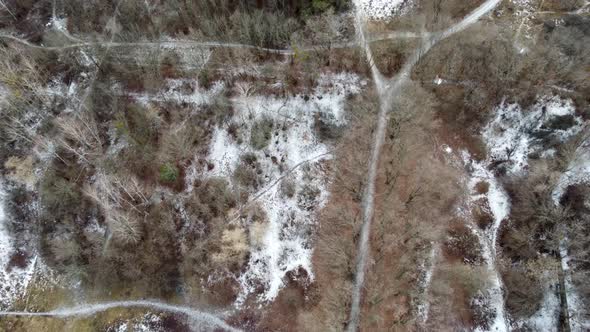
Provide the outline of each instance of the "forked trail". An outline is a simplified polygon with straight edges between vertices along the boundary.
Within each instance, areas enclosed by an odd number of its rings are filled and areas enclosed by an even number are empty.
[[[364,16],[361,10],[360,0],[354,0],[355,10],[355,23],[358,41],[360,45],[365,51],[377,90],[379,99],[379,111],[377,127],[374,138],[369,166],[367,183],[362,201],[363,221],[360,232],[356,271],[352,294],[351,308],[347,330],[351,332],[356,332],[359,321],[361,296],[369,253],[369,243],[370,229],[374,213],[375,184],[377,175],[379,157],[386,133],[386,125],[388,121],[388,115],[392,108],[393,103],[403,83],[409,78],[411,70],[423,54],[427,53],[437,42],[463,30],[489,12],[499,4],[502,0],[488,0],[458,23],[443,32],[424,35],[423,43],[405,63],[399,74],[389,80],[381,74],[375,64],[366,36],[364,28]]]
[[[380,106],[377,127],[372,147],[367,183],[362,201],[363,217],[363,223],[361,228],[355,277],[352,295],[352,301],[348,327],[348,331],[356,332],[359,320],[361,296],[369,252],[369,241],[370,229],[374,211],[375,184],[377,175],[379,156],[385,138],[388,116],[397,95],[404,82],[409,78],[411,70],[423,54],[427,53],[437,42],[454,34],[464,29],[478,20],[498,5],[502,0],[488,0],[457,24],[442,32],[417,35],[408,33],[393,34],[387,38],[423,38],[423,43],[406,62],[398,75],[391,79],[385,78],[375,66],[365,33],[363,24],[364,18],[358,6],[360,0],[354,0],[355,6],[355,23],[360,46],[364,49],[371,68],[372,75],[378,92]],[[184,314],[193,319],[229,331],[241,331],[229,325],[220,318],[212,314],[184,306],[179,306],[156,301],[140,300],[136,301],[117,301],[82,305],[45,312],[0,312],[0,316],[35,316],[58,317],[86,316],[120,307],[141,307],[164,311]],[[111,47],[140,46],[209,47],[252,48],[259,50],[284,54],[293,54],[292,50],[275,50],[248,45],[228,43],[181,41],[119,43],[112,41],[98,44],[102,46]],[[55,47],[48,47],[32,44],[25,40],[9,35],[0,35],[0,38],[10,39],[30,47],[58,50],[72,48],[94,46],[98,45],[91,43],[81,43]],[[349,47],[346,43],[343,47]]]

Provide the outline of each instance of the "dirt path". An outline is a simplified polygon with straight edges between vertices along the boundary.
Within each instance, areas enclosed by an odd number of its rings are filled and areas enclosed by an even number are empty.
[[[78,306],[58,309],[46,312],[30,312],[14,311],[0,312],[0,316],[50,317],[63,318],[81,316],[89,316],[101,312],[116,308],[122,308],[143,307],[163,311],[183,314],[195,320],[212,325],[212,327],[217,327],[227,331],[235,332],[242,331],[229,325],[220,318],[210,313],[205,312],[189,307],[169,304],[157,301],[143,300],[135,301],[118,301],[89,304],[83,304]]]
[[[238,43],[230,43],[213,41],[209,42],[202,42],[190,40],[147,41],[143,42],[85,42],[77,38],[70,35],[66,31],[58,30],[62,33],[69,35],[68,39],[78,42],[61,46],[46,46],[34,44],[24,39],[8,34],[0,34],[0,38],[11,40],[32,48],[57,51],[71,49],[87,47],[95,47],[97,46],[114,48],[119,47],[155,47],[178,48],[200,47],[207,48],[226,48],[249,49],[278,54],[287,55],[294,55],[296,51],[290,48],[282,49],[277,49],[261,47],[253,45]],[[384,35],[379,35],[370,39],[370,41],[378,41],[392,39],[409,39],[422,37],[422,35],[409,32],[400,32]],[[347,42],[343,43],[337,43],[298,48],[297,52],[305,51],[306,52],[315,51],[319,49],[323,46],[328,46],[332,49],[352,48],[359,45],[355,42]]]
[[[427,53],[436,43],[466,28],[477,21],[499,4],[502,0],[488,0],[458,23],[443,32],[432,35],[426,34],[422,44],[406,62],[398,75],[390,80],[386,80],[374,64],[373,57],[365,35],[364,26],[364,16],[360,9],[360,0],[354,0],[355,12],[355,25],[360,46],[364,49],[371,68],[372,75],[378,92],[380,108],[368,172],[367,185],[362,199],[363,223],[361,227],[355,278],[352,293],[351,308],[347,330],[351,332],[355,332],[359,323],[361,296],[369,253],[369,244],[370,230],[374,212],[375,181],[377,176],[379,157],[384,140],[389,116],[388,115],[403,83],[409,78],[411,71],[422,55]]]

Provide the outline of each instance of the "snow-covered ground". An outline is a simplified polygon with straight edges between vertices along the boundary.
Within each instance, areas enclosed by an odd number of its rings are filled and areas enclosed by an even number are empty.
[[[510,175],[521,176],[527,172],[529,159],[532,153],[542,158],[551,158],[554,154],[553,145],[563,143],[582,131],[585,124],[581,118],[575,114],[575,108],[572,101],[553,96],[539,97],[536,103],[526,110],[517,105],[504,102],[495,109],[491,121],[483,128],[482,137],[487,149],[487,158],[482,161],[474,161],[466,151],[461,152],[463,162],[470,175],[467,184],[470,194],[467,201],[468,208],[460,212],[470,219],[469,207],[482,201],[488,203],[485,207],[493,218],[493,223],[485,229],[481,229],[473,223],[468,224],[480,241],[486,263],[490,271],[491,285],[488,296],[490,305],[497,314],[491,326],[492,331],[508,330],[507,318],[505,313],[502,292],[503,285],[495,263],[497,257],[496,250],[498,231],[510,212],[510,199],[497,179],[495,172],[502,168]],[[558,300],[548,284],[548,291],[544,296],[544,301],[541,308],[527,323],[532,326],[543,326],[542,330],[550,330],[552,326],[556,326],[558,307]],[[587,179],[587,175],[589,155],[585,152],[579,154],[580,158],[574,160],[574,166],[569,168],[553,195],[556,202],[566,187],[571,183]],[[487,190],[483,193],[477,192],[476,187],[479,183],[486,183]]]
[[[11,266],[10,262],[11,258],[15,251],[13,240],[7,230],[6,225],[8,218],[6,214],[5,199],[5,193],[3,187],[3,182],[0,182],[0,311],[9,308],[13,303],[17,299],[23,294],[32,278],[34,273],[37,257],[26,259],[24,267]]]
[[[581,131],[583,127],[583,122],[581,118],[575,115],[575,108],[571,100],[565,100],[555,96],[540,98],[530,109],[524,110],[517,104],[502,103],[495,111],[495,116],[484,129],[482,135],[488,150],[490,162],[502,163],[502,167],[505,167],[509,174],[515,175],[527,170],[529,154],[538,153],[550,157],[551,151],[545,151],[546,144],[552,140],[557,143],[564,142]],[[570,118],[567,128],[560,127],[559,120]]]
[[[563,195],[568,186],[580,183],[590,183],[590,141],[586,140],[576,151],[575,156],[571,162],[565,173],[562,174],[558,183],[552,194],[553,201],[557,204]]]
[[[107,331],[110,332],[149,332],[164,331],[164,329],[161,325],[161,318],[153,313],[150,313],[145,315],[139,319],[135,319],[118,323],[110,327]]]
[[[570,261],[571,260],[567,248],[568,238],[562,240],[560,252],[561,258],[561,266],[565,276],[565,285],[568,305],[568,309],[570,314],[570,326],[572,331],[588,331],[590,328],[590,321],[587,316],[582,299],[577,290],[572,280]],[[568,186],[574,185],[580,183],[588,183],[590,180],[590,143],[587,137],[575,151],[575,155],[565,173],[562,174],[557,184],[552,193],[553,202],[557,205]]]
[[[526,45],[532,40],[533,36],[532,28],[535,17],[535,0],[512,0],[514,11],[514,15],[519,23],[514,39],[514,46],[519,53],[525,53],[527,49]]]
[[[507,331],[508,327],[503,296],[503,284],[496,263],[496,241],[499,229],[502,223],[509,215],[510,207],[510,202],[508,196],[496,179],[493,173],[488,170],[490,160],[479,162],[472,159],[468,152],[462,151],[462,158],[467,168],[471,171],[468,183],[468,187],[470,194],[468,201],[468,206],[475,204],[479,200],[483,198],[487,200],[493,220],[492,225],[485,229],[481,229],[472,223],[468,223],[468,226],[473,232],[479,240],[483,255],[484,260],[490,276],[490,286],[483,303],[494,311],[494,317],[488,329],[491,331]],[[488,191],[482,194],[478,193],[476,189],[476,185],[481,182],[488,183]],[[482,330],[482,327],[477,327],[478,332]]]
[[[210,104],[214,98],[222,92],[224,88],[224,84],[221,82],[215,82],[210,89],[204,89],[198,86],[197,82],[195,80],[187,79],[170,79],[167,80],[163,91],[155,95],[147,92],[139,93],[131,93],[127,95],[133,98],[142,105],[147,105],[157,103],[172,102],[180,104],[181,103],[186,103],[195,106]]]
[[[301,268],[313,279],[311,262],[312,248],[310,242],[310,236],[315,220],[315,214],[325,202],[329,194],[327,190],[327,178],[321,162],[331,158],[330,146],[319,140],[315,126],[317,119],[336,127],[345,125],[344,103],[347,95],[359,93],[364,83],[355,74],[322,74],[312,94],[289,97],[285,99],[256,95],[245,94],[233,98],[235,113],[231,121],[239,126],[240,140],[229,135],[227,126],[217,128],[211,141],[209,160],[214,166],[206,175],[231,178],[242,157],[247,154],[256,156],[262,182],[257,191],[250,194],[250,203],[260,205],[265,212],[268,220],[260,246],[252,249],[247,269],[239,278],[242,289],[236,304],[240,304],[262,284],[264,290],[257,299],[264,302],[274,300],[283,285],[286,273]],[[273,122],[269,144],[259,151],[249,143],[251,130],[255,123],[265,120]],[[280,190],[281,178],[293,185],[293,195],[287,196]]]
[[[554,283],[548,282],[545,286],[544,294],[540,309],[531,317],[525,322],[528,326],[536,331],[544,331],[551,332],[558,331],[560,304],[556,289],[551,287]]]
[[[410,7],[413,1],[414,0],[359,0],[358,3],[359,9],[363,12],[365,17],[376,19],[386,19],[394,16],[403,13],[405,9]]]
[[[417,321],[419,325],[422,325],[429,320],[428,319],[430,313],[430,309],[429,292],[432,279],[435,269],[437,265],[436,260],[439,253],[439,248],[433,244],[428,257],[424,261],[421,265],[421,275],[419,279],[419,285],[420,295],[418,299],[417,310]]]

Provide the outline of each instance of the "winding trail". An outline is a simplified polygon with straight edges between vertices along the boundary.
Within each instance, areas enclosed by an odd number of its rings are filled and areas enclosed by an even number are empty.
[[[278,49],[266,48],[252,45],[236,43],[210,42],[202,42],[187,40],[159,41],[133,42],[115,42],[111,41],[105,42],[88,42],[74,43],[61,46],[46,46],[34,44],[24,39],[14,36],[6,34],[0,34],[0,38],[8,39],[22,44],[28,47],[47,50],[53,50],[57,51],[62,50],[86,47],[93,47],[98,46],[111,48],[118,47],[162,47],[166,48],[183,47],[200,47],[223,48],[234,48],[251,49],[273,53],[290,55],[295,53],[295,51],[288,49]],[[339,47],[343,48],[353,46],[352,44],[338,44],[331,47]],[[303,48],[304,51],[312,50],[314,48]]]
[[[169,304],[157,301],[147,300],[138,300],[136,301],[118,301],[80,305],[72,307],[68,307],[46,312],[33,312],[11,311],[0,312],[0,316],[14,316],[37,317],[53,317],[57,318],[78,317],[88,316],[116,308],[130,308],[139,307],[154,309],[167,312],[171,312],[183,314],[195,320],[232,332],[242,331],[229,325],[223,320],[212,314],[189,307]]]
[[[187,40],[159,41],[133,42],[84,42],[69,44],[61,46],[46,46],[34,44],[24,39],[19,38],[15,36],[4,34],[0,34],[0,38],[8,39],[22,44],[28,47],[40,49],[51,50],[57,51],[62,50],[97,46],[113,48],[114,47],[157,47],[172,48],[177,47],[181,48],[196,47],[223,48],[232,48],[251,49],[266,52],[287,55],[295,54],[296,51],[289,49],[277,49],[261,47],[253,45],[237,43],[209,42],[203,42]],[[331,48],[345,48],[355,46],[354,43],[331,44]],[[317,49],[312,47],[300,48],[299,51],[311,51]]]
[[[436,43],[466,28],[477,21],[497,6],[502,0],[488,0],[459,22],[443,32],[423,35],[423,43],[406,62],[398,74],[389,81],[384,77],[375,65],[371,50],[367,41],[364,25],[364,16],[361,9],[360,0],[354,0],[355,14],[355,26],[359,44],[365,51],[376,87],[378,95],[380,107],[377,126],[373,144],[368,173],[367,185],[362,199],[363,223],[361,227],[355,278],[352,293],[351,307],[347,331],[356,332],[360,318],[360,306],[369,252],[369,241],[371,224],[374,214],[375,184],[377,175],[379,158],[386,133],[386,126],[389,118],[388,114],[400,89],[409,78],[412,68],[420,59],[422,55],[427,53]]]
[[[380,107],[377,128],[375,135],[369,166],[367,185],[362,199],[363,221],[361,228],[356,270],[352,294],[351,308],[347,330],[351,332],[356,332],[359,321],[361,294],[365,276],[366,268],[366,263],[368,256],[370,228],[374,212],[374,205],[375,185],[380,151],[384,141],[385,132],[389,108],[385,101],[389,98],[385,98],[386,86],[386,80],[379,71],[375,64],[370,47],[367,41],[364,29],[363,18],[359,5],[359,0],[354,0],[355,10],[355,26],[360,45],[365,51],[367,59],[371,68],[371,72],[376,86]]]
[[[77,306],[60,308],[52,311],[42,312],[12,311],[0,311],[0,316],[42,317],[48,317],[63,318],[79,316],[87,316],[117,308],[127,308],[140,307],[183,314],[197,321],[211,325],[211,331],[215,328],[220,328],[224,330],[233,332],[242,331],[231,326],[224,321],[213,314],[185,306],[175,305],[153,300],[137,300],[133,301],[117,301],[98,303],[81,304]],[[109,42],[99,44],[106,47],[103,57],[96,63],[97,69],[90,82],[89,87],[82,98],[79,104],[78,111],[84,106],[84,102],[90,94],[92,85],[97,77],[99,68],[102,61],[112,47],[122,46],[126,44],[112,42],[115,36],[113,32]],[[0,38],[5,38],[13,40],[33,48],[54,49],[54,50],[97,45],[92,43],[86,43],[84,42],[61,47],[47,47],[36,45],[22,39],[7,35],[0,35]],[[116,18],[119,6],[122,0],[118,0],[112,19]],[[67,32],[59,29],[67,37],[72,40]],[[55,21],[55,3],[54,1],[53,16]],[[142,44],[140,43],[130,43],[133,44]]]

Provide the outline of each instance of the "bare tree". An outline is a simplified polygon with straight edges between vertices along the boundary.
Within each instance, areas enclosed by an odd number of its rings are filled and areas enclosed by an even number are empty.
[[[125,243],[128,242],[134,243],[140,240],[141,232],[141,226],[147,214],[144,208],[149,204],[148,193],[144,187],[134,178],[130,176],[125,176],[109,175],[102,173],[98,173],[95,177],[94,183],[86,186],[84,193],[98,204],[101,208],[106,220],[110,234],[105,245],[105,250],[111,235],[116,239]]]

